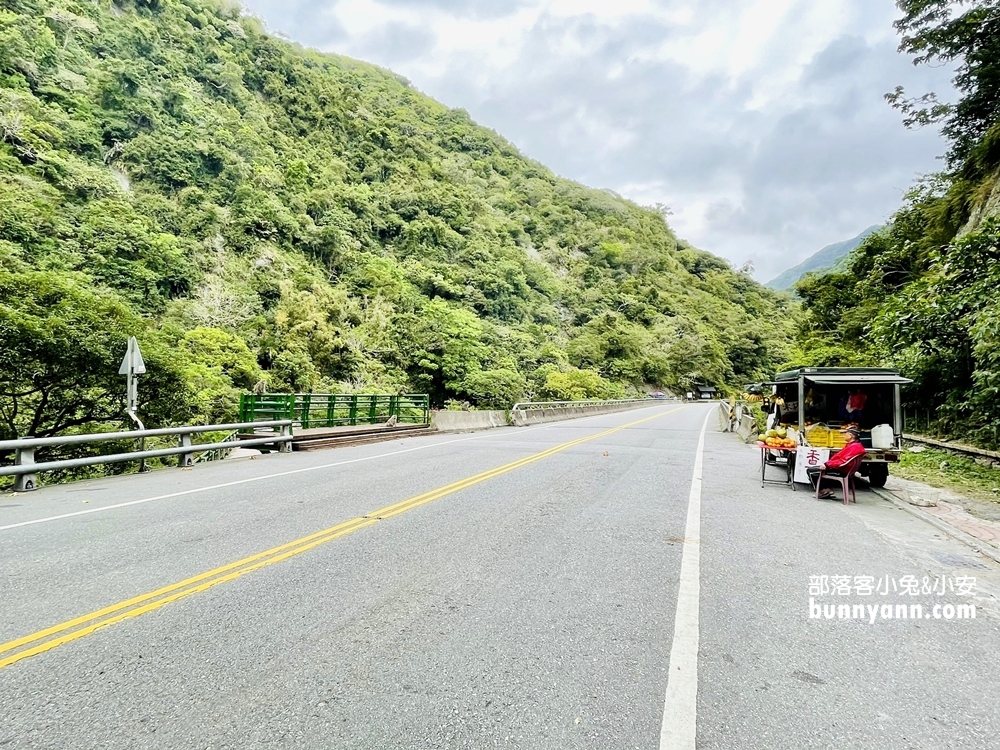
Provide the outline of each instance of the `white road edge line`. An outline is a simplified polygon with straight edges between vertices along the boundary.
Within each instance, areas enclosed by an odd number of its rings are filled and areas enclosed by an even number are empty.
[[[287,476],[389,457],[416,451],[462,442],[500,436],[502,433],[489,432],[485,434],[437,442],[400,450],[331,463],[291,470],[202,487],[94,508],[0,526],[0,532],[18,528],[128,507],[235,486]],[[518,434],[554,427],[567,422],[577,423],[601,417],[646,410],[655,406],[651,406],[642,408],[544,424],[521,429]]]
[[[700,634],[700,520],[704,446],[708,423],[714,412],[709,412],[703,425],[698,442],[690,491],[680,572],[674,631],[670,655],[668,678],[660,736],[659,750],[695,750],[697,725],[698,661]]]

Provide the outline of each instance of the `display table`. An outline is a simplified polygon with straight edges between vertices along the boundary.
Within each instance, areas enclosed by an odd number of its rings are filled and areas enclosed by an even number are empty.
[[[761,450],[761,487],[768,483],[790,485],[794,492],[795,488],[793,477],[797,448],[789,448],[773,447],[758,441],[757,445]],[[785,479],[769,479],[766,475],[768,465],[784,470]],[[776,455],[769,456],[770,452]],[[770,462],[768,457],[773,458]]]

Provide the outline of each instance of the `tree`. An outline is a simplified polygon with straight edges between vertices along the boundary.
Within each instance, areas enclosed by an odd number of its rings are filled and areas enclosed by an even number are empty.
[[[510,409],[517,401],[523,397],[527,384],[525,378],[517,370],[505,369],[495,369],[471,372],[464,380],[461,387],[462,393],[468,396],[474,405],[496,409]]]
[[[618,395],[612,385],[603,379],[597,371],[573,368],[568,370],[550,372],[547,377],[541,393],[542,397],[550,400],[574,401],[599,398],[609,398]]]
[[[18,271],[0,274],[0,369],[0,431],[6,439],[28,436],[44,437],[87,426],[122,422],[125,418],[124,379],[117,373],[129,335],[141,335],[147,330],[141,318],[111,294],[90,289],[85,278],[57,272]],[[169,357],[154,346],[144,347],[149,373],[141,379],[140,407],[151,424],[168,422],[173,418],[186,416],[187,392]]]
[[[430,394],[433,403],[442,404],[450,395],[460,393],[463,383],[469,375],[480,370],[487,351],[482,341],[483,327],[478,318],[466,309],[450,305],[443,300],[435,299],[427,303],[420,315],[406,316],[401,320],[400,340],[406,342],[405,349],[408,361],[407,371],[413,384],[419,389]]]
[[[191,411],[199,422],[209,424],[236,420],[240,392],[249,391],[260,378],[260,370],[254,356],[242,339],[226,331],[210,328],[196,328],[186,333],[178,343],[177,350],[181,357],[181,374],[191,390]]]
[[[961,95],[955,104],[941,103],[932,92],[915,99],[907,99],[902,86],[886,96],[888,100],[905,114],[908,127],[944,121],[943,133],[952,141],[950,160],[953,164],[961,163],[1000,117],[1000,0],[896,0],[903,16],[893,24],[902,36],[900,51],[914,55],[914,65],[937,61],[945,63],[959,62],[953,82]]]

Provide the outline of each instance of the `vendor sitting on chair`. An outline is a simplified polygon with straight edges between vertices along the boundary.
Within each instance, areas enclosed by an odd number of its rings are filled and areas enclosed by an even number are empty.
[[[806,471],[814,489],[816,489],[819,473],[824,470],[828,475],[842,474],[843,468],[854,459],[866,452],[866,448],[860,443],[860,430],[854,427],[850,427],[841,431],[846,437],[847,441],[845,447],[830,457],[826,463],[820,466],[807,467]],[[818,497],[822,499],[828,499],[834,497],[833,493],[829,490],[824,490]]]

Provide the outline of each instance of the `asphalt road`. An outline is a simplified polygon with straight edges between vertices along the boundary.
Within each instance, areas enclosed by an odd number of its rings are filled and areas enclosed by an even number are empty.
[[[531,748],[694,748],[686,717],[697,720],[697,748],[929,748],[1000,747],[1000,572],[996,565],[866,491],[851,508],[778,486],[759,487],[759,454],[716,428],[712,407],[667,405],[589,419],[465,435],[436,435],[331,451],[262,457],[51,488],[0,500],[0,748]],[[976,604],[975,620],[849,620],[810,618],[810,586],[831,575],[900,582],[908,575],[944,584],[975,576],[975,594],[813,594],[814,604]],[[707,423],[696,481],[700,436]],[[693,653],[694,674],[682,659]]]

